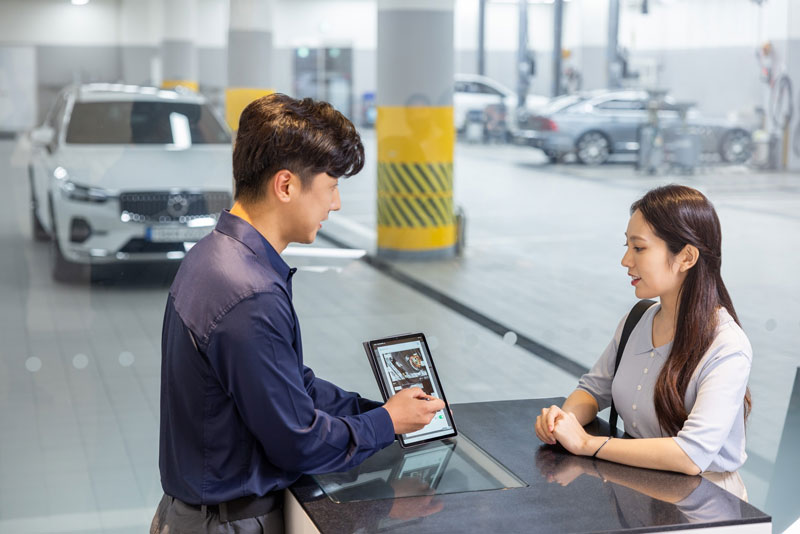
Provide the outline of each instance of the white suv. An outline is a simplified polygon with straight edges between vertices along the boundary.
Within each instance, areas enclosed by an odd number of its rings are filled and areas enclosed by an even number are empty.
[[[232,204],[231,133],[203,97],[193,93],[125,85],[88,84],[68,87],[59,94],[43,125],[30,133],[33,149],[29,169],[31,192],[31,218],[34,237],[39,240],[52,239],[53,277],[59,280],[73,279],[85,272],[89,264],[122,261],[180,260],[193,244],[212,230],[220,212]]]
[[[500,83],[485,76],[473,74],[455,74],[455,82],[453,99],[454,115],[454,124],[458,132],[465,130],[467,115],[470,111],[484,112],[488,106],[499,105],[503,106],[506,112],[510,114],[516,109],[518,101],[517,93]],[[526,98],[525,107],[527,111],[534,112],[543,107],[549,102],[549,97],[529,94]]]

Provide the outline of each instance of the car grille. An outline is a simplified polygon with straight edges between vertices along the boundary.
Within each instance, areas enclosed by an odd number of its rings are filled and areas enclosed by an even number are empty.
[[[176,251],[185,252],[184,243],[180,242],[174,243],[169,242],[161,243],[153,243],[141,238],[132,238],[127,242],[125,246],[120,249],[119,252],[131,254],[150,253],[164,253]]]
[[[230,194],[225,192],[188,193],[148,192],[132,192],[120,194],[120,209],[123,220],[138,222],[168,222],[177,221],[182,222],[201,217],[215,216],[225,209],[230,208],[232,199]]]

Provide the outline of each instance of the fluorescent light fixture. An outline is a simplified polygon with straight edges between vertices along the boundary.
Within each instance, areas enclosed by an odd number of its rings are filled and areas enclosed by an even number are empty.
[[[336,273],[340,273],[344,270],[340,267],[326,266],[302,266],[297,268],[299,269],[297,270],[316,273],[324,273],[330,271]]]
[[[301,257],[328,258],[353,259],[358,259],[362,257],[366,254],[366,250],[358,249],[324,248],[314,247],[300,247],[290,246],[283,251],[282,255],[286,256]]]
[[[495,4],[512,4],[517,5],[519,4],[519,0],[489,0],[490,3]],[[555,0],[528,0],[528,5],[545,4],[554,4]],[[563,0],[566,2],[571,2],[571,0]]]
[[[191,228],[203,227],[207,227],[216,225],[216,219],[213,217],[201,217],[192,219],[187,222],[187,226]]]
[[[71,4],[76,6],[80,6],[85,5],[89,3],[89,0],[71,0]]]

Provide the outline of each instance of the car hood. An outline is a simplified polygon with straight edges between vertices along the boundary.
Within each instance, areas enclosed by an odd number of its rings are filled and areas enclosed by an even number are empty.
[[[169,189],[198,189],[231,191],[232,187],[232,172],[231,167],[232,149],[230,145],[210,145],[195,145],[185,150],[168,150],[165,146],[67,145],[60,149],[55,159],[56,165],[64,168],[70,180],[77,184],[105,189],[112,193],[127,191],[147,191]]]

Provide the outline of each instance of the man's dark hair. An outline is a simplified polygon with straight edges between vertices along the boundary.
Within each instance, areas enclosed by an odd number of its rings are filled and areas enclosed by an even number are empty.
[[[364,165],[364,149],[359,135],[352,122],[326,102],[315,101],[309,98],[298,100],[283,94],[275,93],[258,99],[249,104],[242,113],[233,152],[233,172],[235,183],[235,198],[243,202],[253,202],[263,198],[266,184],[278,171],[286,169],[299,176],[303,187],[309,187],[315,175],[324,172],[334,177],[351,176],[358,173]]]

